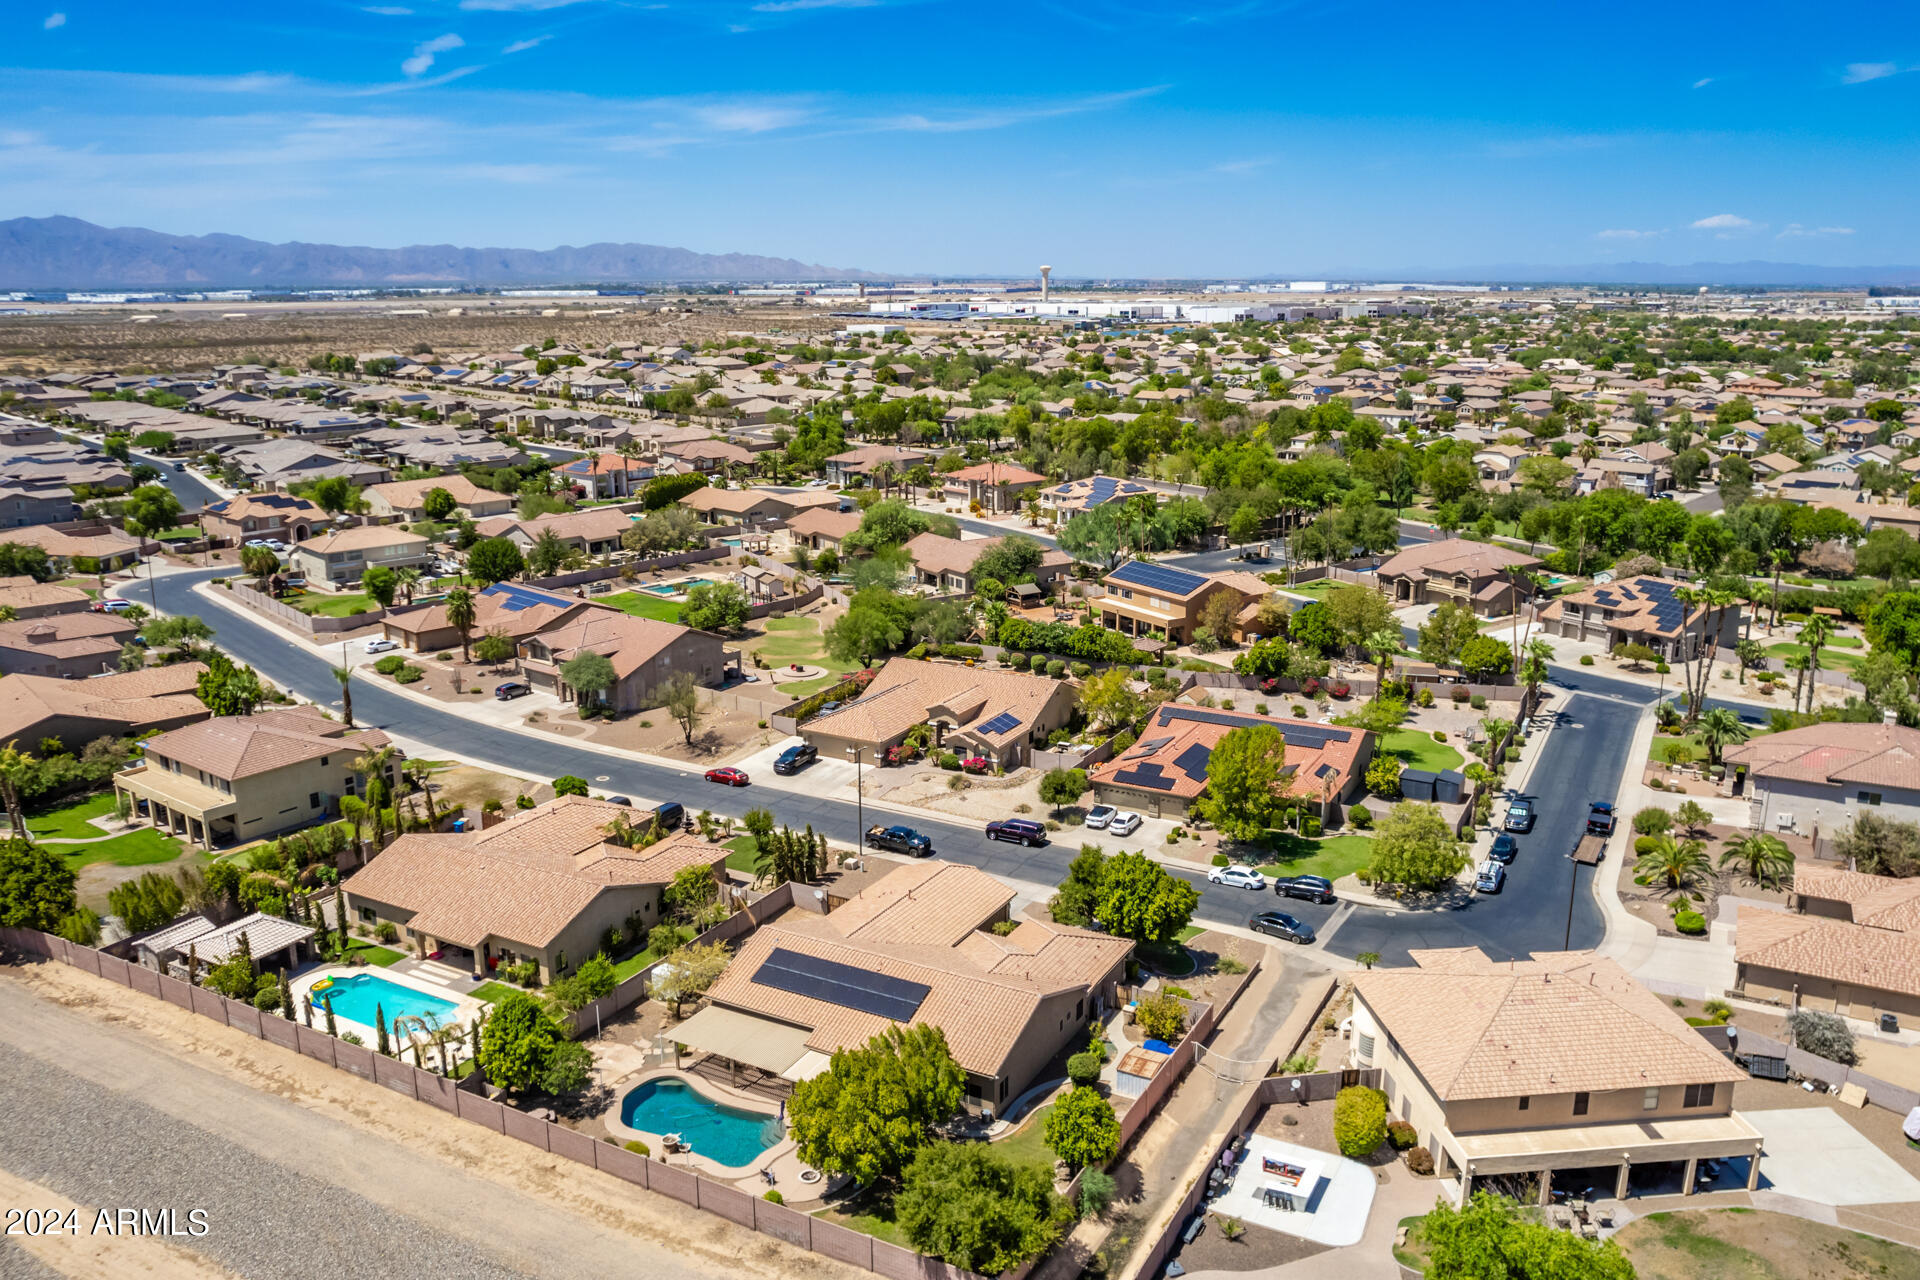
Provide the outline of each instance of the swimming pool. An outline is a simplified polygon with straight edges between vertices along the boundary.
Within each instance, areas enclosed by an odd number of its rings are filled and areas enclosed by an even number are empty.
[[[684,594],[697,586],[710,584],[710,580],[702,578],[690,578],[671,583],[649,585],[641,588],[645,592],[659,596],[672,596]]]
[[[375,1024],[376,1008],[390,1026],[396,1016],[431,1017],[442,1026],[450,1021],[458,1006],[455,1002],[393,982],[375,973],[334,977],[332,986],[317,994],[310,993],[317,1011],[329,998],[336,1016],[370,1027]]]
[[[678,1134],[694,1152],[727,1167],[745,1167],[782,1139],[781,1125],[777,1117],[716,1102],[680,1079],[662,1078],[646,1081],[628,1093],[622,1103],[620,1115],[623,1125],[652,1134]]]

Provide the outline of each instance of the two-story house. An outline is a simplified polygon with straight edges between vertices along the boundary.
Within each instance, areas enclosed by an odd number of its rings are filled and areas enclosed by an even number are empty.
[[[976,589],[974,566],[983,555],[1006,542],[1004,537],[962,540],[928,532],[917,535],[903,546],[911,562],[916,583],[944,595],[971,595]],[[1072,564],[1070,556],[1046,546],[1034,571],[1033,596],[1038,597],[1052,594],[1055,585]]]
[[[1356,973],[1348,1066],[1379,1070],[1391,1117],[1411,1124],[1432,1156],[1448,1197],[1464,1203],[1481,1179],[1534,1179],[1542,1205],[1550,1202],[1558,1172],[1578,1177],[1576,1191],[1608,1173],[1616,1198],[1631,1194],[1635,1177],[1672,1180],[1690,1194],[1702,1159],[1744,1161],[1748,1189],[1758,1187],[1763,1135],[1733,1108],[1735,1087],[1747,1073],[1612,960],[1589,952],[1541,953],[1526,961],[1495,961],[1471,948],[1411,951],[1412,967]]]
[[[342,586],[360,581],[368,568],[379,566],[390,568],[425,568],[430,562],[429,539],[396,526],[367,525],[333,531],[296,546],[290,556],[290,568],[305,575],[310,584],[323,583]]]
[[[135,817],[205,849],[274,836],[336,817],[341,796],[365,794],[366,778],[354,765],[364,753],[389,745],[391,739],[378,730],[350,730],[312,705],[305,704],[244,716],[218,717],[166,732],[144,742],[144,760],[114,775],[115,792],[128,796]],[[385,767],[390,787],[398,765],[398,756]]]
[[[1920,820],[1920,730],[1886,723],[1818,723],[1727,746],[1722,755],[1730,771],[1744,774],[1752,827],[1759,830],[1834,833],[1847,828],[1862,812],[1906,824]]]
[[[426,511],[427,495],[435,490],[443,490],[453,499],[454,509],[450,519],[468,519],[476,521],[512,512],[516,501],[514,495],[482,488],[463,475],[453,473],[445,475],[391,482],[370,487],[365,493],[369,511],[378,517],[396,517],[409,523],[429,519]]]
[[[523,673],[532,688],[552,692],[567,702],[580,701],[580,695],[568,684],[562,668],[575,656],[592,651],[609,659],[615,671],[615,685],[597,695],[596,705],[627,713],[653,704],[659,689],[676,673],[689,673],[699,685],[717,685],[726,678],[730,659],[719,635],[659,620],[634,617],[611,609],[595,608],[524,639],[518,647]]]
[[[290,543],[303,542],[328,525],[331,519],[325,511],[307,499],[280,492],[264,492],[240,495],[208,505],[202,513],[202,527],[209,537],[235,545],[258,539],[275,539]]]
[[[1533,593],[1523,575],[1541,567],[1540,559],[1499,544],[1474,542],[1461,539],[1445,539],[1409,546],[1379,565],[1377,575],[1381,587],[1396,606],[1449,602],[1465,605],[1481,617],[1506,616]]]
[[[1233,592],[1235,616],[1251,601],[1263,600],[1273,589],[1255,575],[1239,572],[1206,575],[1152,562],[1130,561],[1108,574],[1102,582],[1104,593],[1091,601],[1103,626],[1137,638],[1162,633],[1171,645],[1188,644],[1199,625],[1205,600],[1220,592]]]
[[[1738,641],[1741,617],[1738,603],[1723,612],[1682,600],[1676,593],[1685,585],[1647,575],[1593,585],[1555,600],[1540,613],[1540,622],[1549,635],[1601,643],[1610,651],[1621,644],[1642,644],[1653,650],[1659,658],[1669,662],[1693,661],[1708,642],[1729,649]],[[1710,630],[1717,619],[1718,632]]]

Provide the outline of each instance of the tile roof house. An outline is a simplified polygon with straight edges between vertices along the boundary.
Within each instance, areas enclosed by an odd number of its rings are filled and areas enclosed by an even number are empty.
[[[1001,937],[990,926],[1009,919],[1014,890],[978,869],[936,860],[902,865],[828,914],[793,908],[750,935],[709,995],[718,1016],[696,1015],[675,1032],[697,1050],[704,1039],[765,1058],[750,1064],[794,1080],[818,1073],[835,1050],[861,1046],[894,1025],[939,1026],[966,1076],[969,1108],[999,1109],[1022,1092],[1052,1058],[1115,1002],[1131,941],[1027,918]]]
[[[1538,1178],[1540,1203],[1550,1203],[1555,1170],[1615,1169],[1615,1195],[1625,1197],[1635,1167],[1684,1161],[1683,1188],[1691,1192],[1698,1159],[1748,1159],[1748,1186],[1757,1186],[1762,1135],[1733,1108],[1734,1087],[1747,1074],[1613,961],[1590,952],[1541,953],[1526,961],[1495,961],[1470,948],[1412,951],[1413,968],[1367,970],[1354,976],[1353,1031],[1348,1066],[1380,1070],[1391,1117],[1412,1124],[1433,1156],[1450,1200],[1470,1196],[1477,1178],[1513,1174]]]
[[[998,461],[989,461],[950,472],[941,477],[950,493],[957,491],[968,504],[978,503],[984,510],[995,513],[1013,512],[1023,506],[1029,495],[1047,482],[1047,477],[1012,464]]]
[[[888,465],[896,479],[915,466],[927,462],[930,456],[927,452],[885,445],[867,445],[827,457],[824,463],[824,475],[830,484],[845,486],[857,480],[871,479],[880,465]]]
[[[842,512],[821,507],[802,511],[788,519],[787,526],[790,535],[796,543],[814,551],[833,550],[838,553],[843,539],[860,528],[863,516],[858,512]]]
[[[24,674],[73,680],[117,671],[121,649],[140,629],[133,623],[112,613],[78,612],[0,622],[0,675]]]
[[[393,923],[420,956],[435,951],[455,963],[466,962],[477,977],[526,960],[538,964],[542,982],[551,982],[594,954],[610,927],[636,937],[661,922],[661,892],[681,869],[698,866],[718,875],[728,850],[694,835],[678,833],[638,849],[620,841],[615,819],[645,825],[652,813],[585,797],[562,796],[480,831],[406,834],[400,837],[340,885],[350,912],[364,924]]]
[[[977,754],[1009,769],[1026,762],[1036,744],[1044,746],[1050,732],[1064,725],[1074,706],[1075,690],[1068,682],[993,668],[897,657],[890,659],[858,697],[838,709],[812,717],[801,725],[798,733],[827,757],[846,760],[850,748],[858,748],[875,760],[887,746],[898,745],[915,725],[931,724],[937,745],[964,756]]]
[[[305,575],[309,582],[331,584],[337,588],[361,581],[369,567],[425,568],[431,560],[429,539],[396,525],[364,525],[333,530],[296,545],[288,557],[289,568]]]
[[[1644,644],[1666,662],[1693,661],[1710,638],[1718,646],[1732,648],[1740,633],[1740,606],[1736,604],[1722,614],[1703,605],[1689,605],[1675,593],[1686,585],[1651,576],[1639,576],[1592,585],[1560,597],[1540,612],[1540,622],[1548,634],[1604,644],[1609,651],[1622,644]],[[1719,618],[1718,635],[1710,635],[1710,622]]]
[[[199,676],[207,669],[201,663],[178,663],[126,673],[98,676],[81,681],[30,675],[13,675],[0,681],[0,743],[15,741],[28,744],[54,737],[76,755],[97,738],[119,738],[156,729],[171,729],[209,717],[210,713],[195,693]]]
[[[1920,933],[1845,921],[1808,912],[1787,912],[1742,904],[1737,912],[1735,936],[1736,995],[1875,1022],[1881,1012],[1908,1018],[1920,1016]],[[1906,919],[1911,913],[1904,903],[1888,919]]]
[[[365,779],[353,764],[363,753],[389,745],[391,740],[380,730],[350,730],[308,703],[244,716],[216,717],[165,733],[144,742],[144,759],[114,776],[115,790],[129,796],[135,817],[205,848],[278,835],[337,816],[339,797],[364,794]],[[397,765],[390,761],[385,771],[392,786]]]
[[[635,513],[622,506],[602,506],[543,515],[531,520],[522,520],[512,515],[493,516],[477,524],[482,538],[507,537],[524,551],[532,548],[544,532],[551,531],[564,543],[589,555],[598,555],[620,550],[622,536],[632,525]]]
[[[210,537],[238,544],[264,537],[280,538],[290,543],[305,541],[317,531],[324,530],[331,521],[329,514],[309,500],[287,493],[267,492],[263,493],[244,493],[206,506],[201,515],[201,527]]]
[[[51,582],[41,583],[26,575],[0,578],[0,604],[13,609],[16,620],[90,611],[92,599],[81,589]]]
[[[1147,561],[1130,561],[1112,570],[1102,581],[1103,594],[1091,599],[1101,625],[1131,637],[1163,636],[1171,645],[1188,644],[1199,624],[1207,599],[1222,591],[1233,594],[1233,614],[1237,616],[1246,605],[1266,599],[1274,589],[1255,575],[1239,571],[1205,574]]]
[[[1380,585],[1394,605],[1451,602],[1466,605],[1481,617],[1504,616],[1513,612],[1532,593],[1519,575],[1540,568],[1540,559],[1498,544],[1448,538],[1409,546],[1382,563],[1377,572]]]
[[[475,616],[468,642],[497,631],[518,643],[590,612],[616,612],[609,606],[561,593],[514,584],[496,583],[474,594]],[[417,652],[437,652],[460,647],[461,634],[448,620],[447,606],[441,602],[388,612],[381,622],[383,635]]]
[[[571,615],[520,641],[518,648],[524,677],[534,689],[555,693],[563,702],[579,701],[578,693],[568,685],[562,670],[568,661],[587,651],[607,657],[613,665],[616,683],[601,696],[601,704],[619,712],[633,712],[653,703],[667,680],[678,673],[690,674],[699,685],[712,686],[722,683],[728,675],[729,657],[719,635],[659,620],[636,617],[609,608],[596,608]]]
[[[973,567],[982,555],[1006,542],[1005,537],[966,539],[951,538],[929,532],[916,535],[903,546],[913,565],[915,581],[942,594],[971,595],[975,589]],[[1034,573],[1034,586],[1038,595],[1051,594],[1053,586],[1070,568],[1073,559],[1055,548],[1042,544],[1041,560]]]
[[[1286,741],[1286,791],[1322,804],[1346,801],[1363,789],[1366,768],[1374,752],[1378,735],[1361,729],[1169,702],[1154,708],[1149,725],[1126,751],[1088,771],[1097,801],[1123,808],[1145,810],[1150,817],[1185,816],[1191,803],[1205,791],[1210,753],[1226,734],[1240,728],[1265,725],[1278,730]]]
[[[476,521],[513,511],[515,496],[480,487],[463,475],[452,473],[445,475],[390,482],[369,487],[364,494],[372,514],[383,517],[397,517],[410,522],[426,521],[425,500],[427,494],[436,489],[445,490],[455,501],[455,518],[462,517]]]
[[[1905,823],[1920,820],[1920,731],[1895,724],[1823,723],[1771,734],[1727,747],[1722,754],[1728,768],[1745,771],[1751,826],[1764,831],[1834,832],[1848,826],[1862,811]]]
[[[1055,520],[1061,521],[1109,502],[1136,497],[1149,497],[1158,502],[1160,494],[1137,481],[1098,475],[1069,481],[1040,491],[1040,504]]]

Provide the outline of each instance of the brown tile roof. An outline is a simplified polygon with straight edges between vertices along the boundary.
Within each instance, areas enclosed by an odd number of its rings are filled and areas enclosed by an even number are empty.
[[[54,583],[40,583],[28,576],[0,577],[0,603],[21,610],[31,609],[44,610],[56,607],[65,607],[74,612],[86,611],[90,604],[90,599],[83,590]]]
[[[875,744],[895,741],[910,728],[938,715],[959,725],[955,730],[998,745],[1024,737],[1065,683],[1061,681],[1009,671],[895,657],[887,662],[861,696],[840,709],[809,719],[808,727],[836,737]],[[980,732],[978,726],[1004,714],[1013,716],[1013,725],[992,735]]]
[[[415,912],[408,928],[461,945],[476,946],[493,936],[540,948],[549,944],[601,893],[612,887],[665,884],[687,866],[718,867],[728,852],[695,836],[677,834],[641,850],[606,842],[606,829],[620,813],[643,823],[650,813],[573,795],[556,799],[482,832],[405,835],[342,884],[344,892]]]
[[[146,741],[147,752],[231,781],[329,755],[349,761],[366,750],[387,745],[391,739],[381,730],[347,730],[342,723],[328,718],[316,707],[306,704],[245,716],[217,717],[162,734]]]
[[[1317,799],[1323,794],[1341,795],[1370,749],[1372,734],[1359,728],[1334,729],[1347,735],[1346,742],[1325,737],[1329,728],[1307,721],[1216,709],[1200,709],[1177,703],[1164,703],[1155,709],[1151,725],[1125,753],[1088,771],[1094,784],[1128,788],[1146,795],[1191,799],[1205,790],[1207,761],[1220,739],[1236,728],[1268,724],[1294,739],[1287,746],[1285,767],[1291,792]]]
[[[1881,991],[1920,996],[1920,935],[1804,914],[1741,906],[1736,919],[1735,960],[1739,963]]]
[[[423,553],[430,541],[424,536],[412,533],[397,525],[362,525],[321,534],[299,545],[295,550],[323,556],[327,553],[395,546],[410,546]]]
[[[1920,878],[1904,879],[1873,875],[1837,868],[1821,868],[1801,866],[1796,869],[1792,892],[1803,897],[1842,902],[1849,905],[1852,922],[1858,924],[1907,932],[1920,932]]]
[[[598,653],[610,660],[619,679],[625,679],[691,631],[688,627],[659,620],[636,617],[611,609],[596,609],[571,619],[540,636],[541,642],[550,649],[555,663],[563,663],[582,651]]]
[[[776,946],[927,986],[931,989],[908,1024],[941,1026],[961,1067],[981,1075],[998,1075],[1039,1011],[1044,996],[1100,984],[1132,950],[1129,940],[1030,920],[1002,939],[983,930],[1013,897],[1013,890],[974,868],[931,861],[903,866],[825,917],[791,910],[749,937],[710,995],[715,1003],[810,1029],[808,1047],[823,1053],[859,1045],[893,1025],[887,1018],[757,984],[751,980]]]
[[[194,692],[199,675],[207,669],[201,663],[180,663],[133,672],[101,676],[82,681],[18,674],[0,680],[0,742],[26,736],[39,725],[58,717],[99,720],[101,733],[123,734],[143,731],[147,727],[210,715]],[[76,751],[84,744],[75,742],[68,746]]]
[[[965,540],[927,532],[915,536],[905,544],[905,550],[915,566],[927,573],[940,574],[955,573],[968,574],[981,555],[1004,542],[1005,538],[995,537]]]
[[[484,537],[504,536],[517,531],[531,541],[537,540],[544,531],[551,530],[560,538],[602,541],[619,537],[633,522],[633,515],[619,506],[603,506],[546,515],[524,522],[513,515],[493,516],[478,523],[477,530]]]
[[[1589,952],[1541,953],[1529,961],[1495,962],[1476,948],[1412,951],[1415,968],[1365,971],[1355,975],[1355,990],[1443,1102],[1739,1080],[1746,1074],[1713,1049],[1658,996],[1639,984],[1612,960]]]
[[[379,494],[395,507],[410,509],[421,505],[427,493],[437,488],[446,490],[457,504],[464,506],[477,502],[513,502],[513,496],[482,488],[460,473],[384,483],[369,487],[367,494]]]
[[[138,625],[114,614],[85,612],[35,617],[0,623],[0,647],[59,657],[78,657],[101,653],[117,653],[128,638],[139,631]]]
[[[1542,562],[1536,558],[1498,544],[1474,542],[1466,539],[1448,538],[1408,547],[1381,564],[1377,572],[1382,578],[1394,576],[1422,576],[1430,574],[1465,574],[1471,577],[1480,577],[1505,570],[1537,568]]]
[[[986,462],[963,468],[945,475],[947,480],[964,482],[972,481],[985,483],[989,485],[1008,484],[1028,484],[1043,483],[1048,477],[1011,464],[996,462]]]
[[[787,521],[787,527],[792,533],[810,536],[822,536],[837,540],[860,528],[862,517],[858,512],[841,512],[820,507],[799,512]]]
[[[617,611],[596,601],[568,601],[561,599],[553,603],[539,603],[516,609],[508,607],[514,597],[482,591],[474,596],[475,612],[474,636],[480,636],[496,630],[518,641],[540,633],[560,621],[570,619],[588,611],[613,613]],[[446,606],[442,603],[389,615],[383,621],[383,627],[404,635],[419,636],[450,628]]]
[[[1681,635],[1694,624],[1702,620],[1707,612],[1706,605],[1686,607],[1682,624],[1662,628],[1654,613],[1670,596],[1674,584],[1652,575],[1643,575],[1589,586],[1561,597],[1542,612],[1543,620],[1553,621],[1561,617],[1567,603],[1606,612],[1608,625],[1629,632],[1670,638]],[[1648,587],[1649,582],[1660,582],[1666,590]]]
[[[1786,779],[1832,785],[1862,784],[1920,790],[1920,730],[1887,724],[1824,723],[1772,734],[1726,748],[1723,754],[1728,765],[1746,765],[1752,777]]]

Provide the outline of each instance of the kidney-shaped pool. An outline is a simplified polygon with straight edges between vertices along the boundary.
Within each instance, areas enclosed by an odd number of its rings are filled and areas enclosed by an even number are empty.
[[[625,1126],[652,1134],[676,1134],[697,1154],[729,1167],[746,1167],[783,1138],[780,1121],[774,1116],[718,1102],[682,1080],[668,1077],[646,1081],[627,1093],[621,1104],[620,1119]]]

